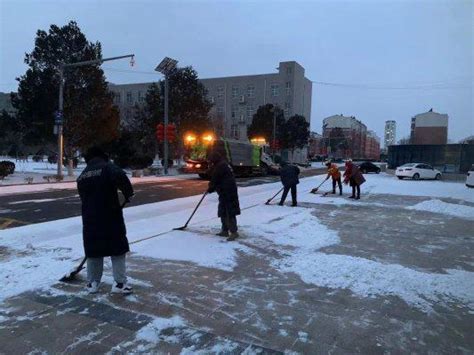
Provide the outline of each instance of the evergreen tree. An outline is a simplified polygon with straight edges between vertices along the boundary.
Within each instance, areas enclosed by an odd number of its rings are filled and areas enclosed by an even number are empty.
[[[48,32],[38,29],[35,40],[35,46],[32,52],[25,55],[25,62],[29,67],[24,75],[17,79],[19,82],[18,93],[12,96],[12,104],[17,109],[19,120],[25,128],[25,141],[29,144],[53,144],[56,138],[53,134],[54,114],[58,108],[59,70],[61,63],[72,63],[100,59],[102,55],[100,42],[90,43],[81,31],[76,22],[72,21],[62,27],[51,25]],[[103,71],[96,65],[88,65],[79,67],[67,68],[64,72],[65,84],[64,91],[64,132],[66,153],[71,154],[78,148],[84,149],[91,145],[108,142],[117,137],[119,125],[119,113],[113,104],[112,95],[108,90]]]
[[[276,135],[276,139],[279,140],[282,138],[284,132],[285,122],[284,114],[282,110],[277,106],[271,104],[267,104],[259,107],[254,115],[251,123],[247,130],[247,134],[249,138],[262,137],[268,142],[273,141],[273,136],[274,120],[275,118]]]
[[[299,115],[294,115],[288,119],[288,121],[284,124],[283,147],[288,149],[292,151],[297,148],[302,148],[307,145],[310,134],[309,128],[309,124],[303,116]]]

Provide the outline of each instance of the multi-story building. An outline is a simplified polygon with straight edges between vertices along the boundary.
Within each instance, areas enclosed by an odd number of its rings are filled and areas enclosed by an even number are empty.
[[[392,120],[388,120],[385,122],[384,139],[384,147],[386,151],[388,147],[388,146],[396,144],[396,121]]]
[[[342,114],[328,117],[323,120],[323,137],[326,147],[332,147],[331,140],[336,140],[344,143],[340,148],[336,148],[336,151],[327,150],[327,154],[333,157],[361,159],[365,158],[365,148],[367,133],[367,126],[353,116],[343,116]],[[344,137],[335,136],[335,132],[340,132]]]
[[[316,156],[324,155],[323,147],[322,144],[323,140],[323,136],[322,135],[315,132],[310,132],[310,136],[308,144],[308,155],[311,159],[312,158]]]
[[[11,95],[10,93],[6,93],[0,92],[0,113],[4,110],[8,113],[13,115],[16,111],[13,107],[11,101]]]
[[[366,159],[375,160],[379,160],[380,158],[380,139],[376,134],[374,131],[371,130],[367,131],[367,132],[365,148],[365,157]]]
[[[437,113],[431,109],[427,112],[419,114],[413,117],[411,121],[411,127],[410,144],[447,144],[448,124],[448,115]]]
[[[311,119],[311,106],[312,82],[304,76],[305,69],[295,61],[279,62],[278,72],[267,74],[200,79],[200,81],[208,91],[208,97],[213,105],[210,115],[217,133],[223,137],[247,140],[247,127],[251,124],[253,116],[260,105],[273,104],[283,109],[286,118],[296,114],[304,116],[309,123]],[[133,115],[133,108],[136,104],[141,105],[144,101],[147,90],[152,83],[139,83],[141,84],[110,85],[110,89],[115,93],[115,102],[120,109],[122,122],[126,123]]]

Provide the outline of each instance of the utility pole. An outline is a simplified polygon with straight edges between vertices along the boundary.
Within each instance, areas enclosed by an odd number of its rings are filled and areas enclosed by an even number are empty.
[[[164,102],[164,140],[163,144],[164,162],[164,174],[167,175],[168,173],[168,158],[169,160],[167,130],[169,119],[169,82],[168,84],[169,75],[176,67],[178,61],[170,58],[166,56],[154,70],[163,74],[165,78],[164,87],[165,85]]]
[[[168,141],[167,130],[169,119],[169,91],[168,76],[169,75],[165,74],[165,81],[164,86],[165,84],[164,111],[164,128],[165,126],[164,133],[164,174],[167,175],[168,173],[168,161],[169,157],[168,146]]]
[[[59,71],[60,80],[59,87],[59,95],[58,112],[56,112],[55,123],[55,133],[57,130],[58,138],[58,151],[57,172],[57,176],[61,178],[63,177],[62,171],[63,155],[64,148],[63,139],[63,120],[64,116],[63,112],[64,100],[64,71],[66,68],[82,66],[89,65],[93,65],[102,64],[103,62],[121,59],[126,58],[131,58],[131,64],[133,65],[134,54],[125,55],[101,59],[84,61],[80,62],[70,63],[64,63],[60,64]],[[72,169],[68,175],[73,176]]]
[[[272,151],[273,155],[272,159],[274,163],[275,162],[275,158],[276,142],[276,118],[275,111],[274,109],[272,110],[273,114],[273,147]]]

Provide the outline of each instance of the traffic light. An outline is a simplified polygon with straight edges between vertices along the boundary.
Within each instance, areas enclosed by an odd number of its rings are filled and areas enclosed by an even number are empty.
[[[164,139],[164,125],[161,123],[159,123],[156,127],[156,139],[159,141],[163,141]]]
[[[176,138],[176,126],[173,124],[168,124],[166,129],[167,137],[168,142],[173,142]]]

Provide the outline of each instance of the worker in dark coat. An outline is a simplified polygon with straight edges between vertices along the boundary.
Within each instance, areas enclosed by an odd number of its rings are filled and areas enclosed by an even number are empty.
[[[281,165],[280,175],[281,181],[284,187],[283,193],[279,205],[282,206],[286,199],[288,193],[291,188],[292,206],[297,206],[297,184],[299,184],[299,179],[300,169],[296,165],[290,164],[286,162],[282,162]]]
[[[87,259],[87,272],[88,282],[87,287],[90,293],[98,292],[103,269],[103,257],[110,256],[112,260],[112,265],[115,283],[112,288],[113,293],[129,293],[132,289],[126,284],[125,255],[130,250],[126,234],[126,229],[121,206],[119,202],[118,190],[120,190],[127,201],[133,196],[133,188],[124,171],[112,163],[108,162],[108,157],[100,148],[94,147],[87,151],[85,158],[87,165],[77,180],[78,189],[82,204],[83,238],[84,248]]]
[[[211,174],[211,179],[208,188],[208,194],[216,191],[219,197],[218,213],[218,217],[220,217],[222,226],[219,236],[228,236],[227,240],[230,241],[234,240],[239,236],[238,232],[236,215],[240,215],[240,208],[236,181],[232,169],[225,159],[218,152],[214,152],[208,157],[212,165]]]
[[[360,187],[365,181],[365,179],[360,171],[359,167],[352,162],[352,160],[348,160],[345,164],[344,179],[344,183],[347,184],[349,183],[352,188],[352,195],[348,198],[360,199]],[[357,196],[356,194],[357,191]]]

